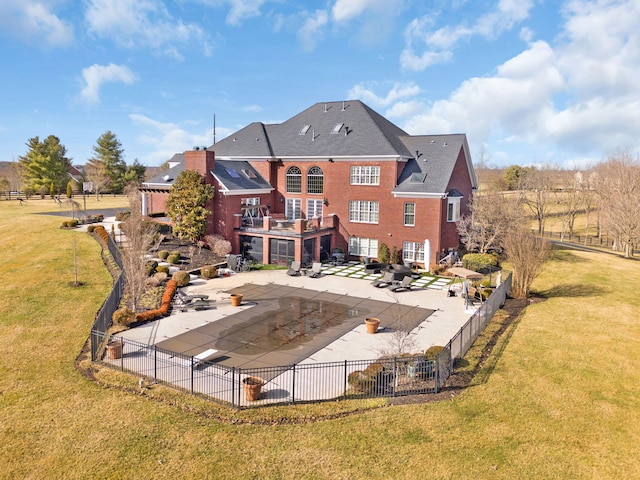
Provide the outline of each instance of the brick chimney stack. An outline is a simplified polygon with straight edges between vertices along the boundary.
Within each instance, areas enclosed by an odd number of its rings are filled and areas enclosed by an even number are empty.
[[[215,152],[207,150],[204,148],[198,149],[185,151],[185,168],[191,170],[195,170],[205,177],[205,179],[208,184],[213,184],[211,172],[215,167]]]

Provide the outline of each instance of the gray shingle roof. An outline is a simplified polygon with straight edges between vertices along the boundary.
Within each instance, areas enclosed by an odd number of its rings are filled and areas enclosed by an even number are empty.
[[[234,160],[216,160],[213,174],[226,190],[231,192],[235,191],[260,190],[266,190],[270,191],[274,189],[251,165],[248,161]]]
[[[386,157],[406,162],[393,193],[404,194],[441,194],[446,192],[461,149],[468,158],[468,148],[465,134],[412,136],[358,100],[317,103],[282,123],[274,124],[252,123],[208,148],[215,152],[216,164],[214,174],[228,190],[258,190],[272,187],[248,163],[253,160],[300,158],[323,158],[358,157],[378,159]],[[166,174],[174,179],[180,171],[178,166],[144,183],[150,186],[155,183],[161,185]],[[258,178],[249,180],[243,174],[239,178],[229,173],[228,169],[252,169]],[[181,160],[181,168],[184,168],[184,155],[175,155],[171,161]],[[470,175],[474,187],[476,182],[471,166]]]
[[[399,138],[407,133],[359,101],[317,103],[281,124],[267,124],[254,123],[224,139],[208,149],[216,151],[216,157],[226,157],[241,156],[245,158],[273,156],[277,158],[298,157],[382,156],[410,156],[409,152]],[[300,133],[304,126],[309,126],[304,134]]]
[[[143,187],[150,188],[164,188],[169,189],[172,185],[177,176],[185,169],[184,154],[175,154],[169,161],[169,163],[177,163],[176,165],[169,169],[142,183]]]
[[[408,161],[399,178],[394,193],[445,193],[457,159],[462,149],[466,149],[466,136],[462,134],[452,134],[450,135],[440,135],[406,136],[401,138],[407,149],[412,152],[412,159]]]

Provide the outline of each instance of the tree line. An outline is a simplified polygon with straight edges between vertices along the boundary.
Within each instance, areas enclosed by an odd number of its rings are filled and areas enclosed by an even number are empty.
[[[50,135],[42,140],[37,136],[31,138],[26,142],[27,152],[19,158],[17,163],[6,168],[0,178],[0,190],[21,190],[27,197],[35,195],[56,197],[65,194],[70,197],[72,193],[83,190],[82,181],[91,182],[92,186],[91,192],[97,195],[104,193],[122,194],[129,183],[139,183],[144,180],[146,168],[136,158],[130,166],[124,160],[124,150],[117,136],[112,131],[107,131],[97,139],[93,149],[93,155],[83,167],[79,167],[81,180],[70,175],[73,169],[72,160],[68,155],[67,150],[56,135]]]
[[[559,219],[561,227],[560,239],[575,235],[576,221],[580,216],[584,221],[583,228],[585,233],[602,238],[606,234],[613,249],[629,257],[633,256],[635,247],[640,243],[640,161],[627,153],[619,153],[594,166],[580,170],[562,170],[551,166],[533,167],[512,166],[498,172],[479,166],[477,170],[480,188],[474,195],[469,205],[469,214],[460,218],[457,223],[462,245],[468,252],[503,254],[512,264],[514,272],[514,283],[518,296],[525,296],[545,260],[549,247],[542,238],[550,218]]]

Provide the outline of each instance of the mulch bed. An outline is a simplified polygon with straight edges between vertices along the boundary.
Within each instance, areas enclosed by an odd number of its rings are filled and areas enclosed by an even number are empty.
[[[202,267],[208,265],[215,265],[226,261],[226,259],[215,254],[209,249],[205,247],[201,248],[189,242],[183,242],[176,238],[164,239],[157,251],[166,250],[170,252],[175,251],[179,251],[181,255],[181,262],[180,267],[185,270],[192,272],[198,270]]]

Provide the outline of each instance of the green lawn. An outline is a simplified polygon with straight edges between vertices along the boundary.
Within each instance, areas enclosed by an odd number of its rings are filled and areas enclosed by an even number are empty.
[[[34,213],[58,208],[51,200],[19,203],[0,200],[0,232],[5,253],[0,257],[0,432],[0,478],[157,478],[297,478],[329,479],[386,478],[507,478],[640,478],[638,451],[640,443],[640,280],[637,262],[606,254],[557,250],[534,287],[549,299],[533,305],[506,332],[470,388],[457,397],[438,403],[385,407],[383,401],[344,402],[234,411],[160,387],[136,394],[136,380],[112,371],[99,372],[98,377],[110,387],[86,379],[73,365],[87,338],[95,313],[110,289],[111,279],[100,259],[98,244],[85,234],[59,229],[61,218]],[[72,289],[74,249],[82,287]],[[100,202],[88,199],[87,209],[110,206],[106,197]],[[292,424],[262,424],[279,418],[291,419]]]

